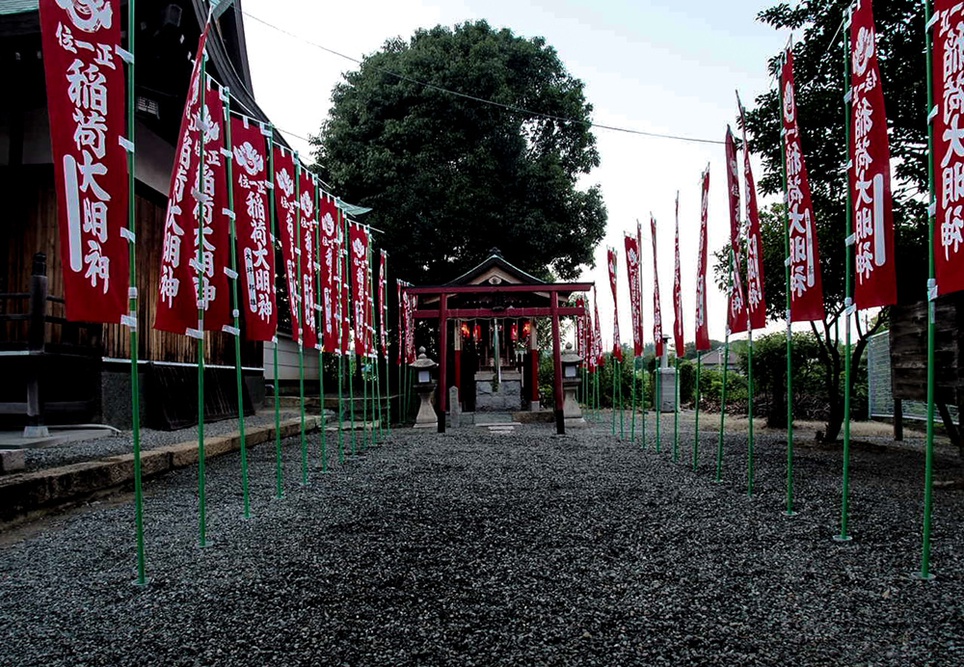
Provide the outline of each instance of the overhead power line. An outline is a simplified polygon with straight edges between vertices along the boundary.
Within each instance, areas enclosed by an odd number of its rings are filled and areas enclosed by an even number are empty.
[[[577,124],[592,128],[655,138],[703,144],[724,145],[723,141],[646,131],[603,124],[574,118],[542,113],[514,105],[506,104],[449,89],[410,77],[382,67],[375,67],[378,71],[404,81],[426,88],[479,103],[504,109],[509,111],[547,119],[559,122]],[[359,65],[363,64],[362,60],[337,51],[293,33],[245,11],[244,16],[280,33],[300,41],[313,47]]]

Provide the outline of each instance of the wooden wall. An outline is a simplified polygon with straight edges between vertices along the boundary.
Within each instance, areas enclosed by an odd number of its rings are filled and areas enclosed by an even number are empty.
[[[927,401],[927,311],[926,302],[921,302],[891,307],[890,351],[892,368],[893,397],[904,400]],[[958,293],[940,297],[936,301],[935,358],[935,375],[936,402],[958,406],[958,397],[964,395],[960,364],[962,358],[961,339],[961,330],[964,323],[964,295]]]
[[[35,167],[0,168],[0,264],[0,292],[24,292],[28,291],[33,257],[36,252],[46,252],[49,295],[63,296],[63,280],[52,165]],[[188,363],[196,363],[196,341],[188,337],[154,330],[151,326],[156,305],[161,260],[165,199],[145,186],[136,199],[137,266],[138,290],[140,298],[138,318],[139,357],[143,360]],[[92,327],[92,332],[83,332],[78,339],[84,344],[99,348],[99,354],[105,357],[127,359],[130,355],[130,332],[119,324]],[[208,333],[206,343],[206,363],[234,366],[234,346],[230,336],[220,333]],[[242,364],[251,367],[262,367],[262,344],[244,342],[242,346]],[[0,328],[1,340],[14,342],[26,339],[26,325],[21,323],[9,323]],[[48,341],[59,344],[64,337],[66,328],[48,324]],[[14,312],[27,303],[10,301],[7,312]],[[52,315],[63,316],[62,308],[53,303]]]

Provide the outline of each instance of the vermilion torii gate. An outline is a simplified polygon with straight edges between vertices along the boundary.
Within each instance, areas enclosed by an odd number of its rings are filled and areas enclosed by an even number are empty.
[[[554,369],[554,411],[558,434],[564,434],[563,399],[560,330],[560,317],[584,315],[583,310],[566,304],[572,294],[591,290],[593,283],[546,283],[524,272],[503,259],[496,248],[492,253],[483,263],[448,284],[439,286],[415,286],[404,289],[407,293],[417,295],[418,303],[414,314],[415,318],[438,322],[440,349],[438,395],[438,404],[440,413],[439,432],[444,432],[447,407],[448,353],[450,337],[450,323],[475,320],[529,319],[551,317]],[[534,389],[533,401],[538,401],[538,351],[533,349],[530,360]],[[456,353],[456,370],[459,371],[459,347],[453,343]],[[456,327],[452,341],[458,341],[461,334]]]

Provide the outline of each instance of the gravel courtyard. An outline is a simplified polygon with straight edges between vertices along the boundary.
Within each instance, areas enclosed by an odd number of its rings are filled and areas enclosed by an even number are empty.
[[[250,449],[254,519],[242,521],[238,453],[208,462],[209,549],[197,548],[196,470],[186,469],[147,483],[145,509],[149,588],[134,587],[133,506],[127,495],[0,535],[0,665],[662,665],[962,665],[964,653],[964,492],[959,487],[936,490],[932,566],[938,580],[926,584],[907,576],[919,568],[923,457],[913,445],[899,449],[856,444],[852,467],[851,544],[838,544],[840,452],[798,444],[796,460],[796,518],[784,517],[785,443],[773,434],[757,440],[757,494],[746,497],[744,435],[727,436],[723,484],[713,483],[716,434],[708,429],[701,440],[700,470],[671,459],[672,428],[664,429],[663,454],[611,437],[607,423],[559,438],[548,425],[523,426],[506,435],[475,427],[440,434],[397,429],[386,443],[322,476],[314,469],[309,487],[299,487],[299,442],[286,440],[286,498],[274,501],[274,447]],[[937,456],[938,479],[961,479],[961,461],[951,449]],[[690,461],[692,430],[683,434],[682,456]],[[312,457],[318,459],[318,434],[311,435]]]

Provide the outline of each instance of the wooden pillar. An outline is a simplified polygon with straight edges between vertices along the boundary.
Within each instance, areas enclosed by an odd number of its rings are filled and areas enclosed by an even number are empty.
[[[537,330],[534,321],[531,321],[530,330],[530,353],[531,375],[532,378],[530,390],[531,409],[535,411],[540,409],[539,372],[539,352]]]
[[[903,441],[903,419],[902,400],[898,398],[899,399],[894,399],[894,411],[893,420],[894,440],[899,442]]]
[[[462,342],[461,321],[456,320],[454,326],[454,384],[458,391],[458,399],[461,406],[462,401],[461,399],[462,369]]]
[[[438,433],[445,433],[447,385],[447,323],[448,319],[447,312],[447,294],[440,294],[439,319],[439,338],[440,354],[438,388],[439,393],[437,402],[439,415],[438,424]]]
[[[554,410],[557,428],[557,434],[565,434],[565,425],[563,407],[562,373],[561,360],[560,327],[558,308],[558,296],[557,292],[551,292],[551,307],[553,346],[554,374]]]

